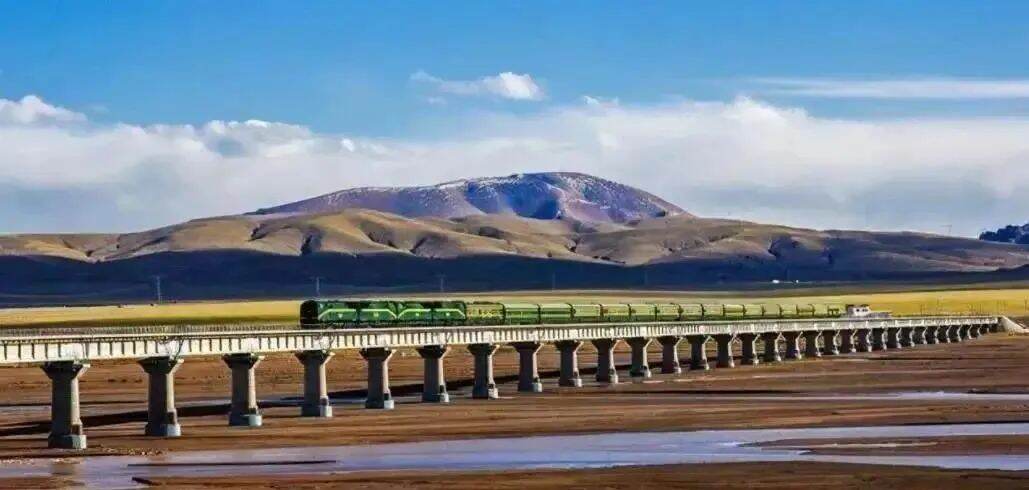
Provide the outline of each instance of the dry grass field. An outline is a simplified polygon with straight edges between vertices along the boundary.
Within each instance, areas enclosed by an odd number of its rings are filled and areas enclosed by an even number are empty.
[[[898,315],[981,313],[1020,316],[1029,315],[1029,287],[883,292],[797,292],[743,292],[593,291],[522,292],[454,295],[484,300],[514,299],[521,301],[625,301],[629,300],[650,301],[748,303],[869,303],[877,310],[888,310]],[[239,301],[97,306],[0,309],[0,327],[31,326],[66,326],[190,324],[288,322],[297,320],[299,300],[277,300],[273,301]]]

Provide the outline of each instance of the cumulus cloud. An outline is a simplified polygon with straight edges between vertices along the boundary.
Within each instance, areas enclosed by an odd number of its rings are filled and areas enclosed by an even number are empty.
[[[492,96],[506,99],[524,101],[539,101],[545,97],[544,91],[529,74],[517,74],[510,72],[503,72],[493,76],[488,76],[474,80],[446,80],[429,74],[423,71],[418,71],[411,75],[411,81],[427,84],[439,93],[462,96]]]
[[[87,118],[83,114],[51,105],[34,95],[28,95],[17,101],[0,99],[0,124],[31,124],[53,122],[70,122],[83,121]]]
[[[79,118],[6,118],[0,127],[0,231],[123,231],[163,225],[197,217],[244,212],[355,186],[423,185],[466,177],[557,170],[589,172],[648,190],[698,214],[825,228],[910,229],[942,233],[951,224],[955,233],[971,235],[986,227],[1026,220],[1029,201],[1029,118],[830,119],[813,116],[801,108],[777,106],[749,98],[711,102],[681,101],[651,105],[611,104],[559,106],[529,115],[487,114],[434,140],[386,139],[319,133],[303,126],[265,121],[213,121],[198,125],[160,125],[100,124]],[[2,101],[1,108],[22,102]]]
[[[999,80],[939,78],[903,79],[899,80],[889,79],[870,80],[854,79],[784,78],[762,78],[753,80],[763,86],[766,92],[785,95],[830,98],[908,99],[1012,99],[1029,98],[1029,80],[1021,79]]]

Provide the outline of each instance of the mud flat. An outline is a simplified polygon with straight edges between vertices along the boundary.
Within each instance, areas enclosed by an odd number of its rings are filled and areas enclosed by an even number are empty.
[[[69,453],[45,449],[48,385],[40,369],[33,367],[0,369],[0,392],[7,394],[0,404],[0,460],[12,461],[111,454],[170,454],[178,451],[333,446],[393,442],[453,440],[549,434],[576,434],[621,431],[666,431],[802,427],[845,427],[908,424],[1029,422],[1029,337],[999,334],[966,342],[780,364],[655,376],[646,383],[602,386],[591,383],[580,389],[558,389],[554,379],[545,379],[546,392],[533,395],[517,394],[512,383],[502,383],[502,400],[472,401],[463,386],[470,375],[471,359],[458,348],[446,360],[453,401],[450,405],[419,404],[415,395],[421,374],[421,360],[413,354],[395,356],[390,369],[399,405],[393,411],[367,411],[359,405],[365,365],[355,353],[343,353],[329,363],[330,387],[336,391],[336,418],[303,419],[291,398],[299,394],[302,371],[296,360],[288,356],[269,357],[257,370],[259,394],[264,401],[265,427],[253,429],[227,428],[228,370],[216,359],[188,359],[176,378],[183,438],[159,439],[142,437],[146,385],[140,368],[133,363],[96,363],[82,380],[83,415],[91,446],[87,452]],[[540,483],[594,485],[603,474],[630,486],[640,482],[634,471],[697,486],[717,483],[689,465],[670,465],[643,469],[621,468],[535,472]],[[381,480],[385,486],[423,480],[426,485],[495,484],[481,474],[466,477],[455,473],[420,475],[377,473],[365,476],[312,474],[269,477],[268,486],[281,479],[365,478],[365,483]],[[891,467],[880,474],[937,486],[940,481],[970,482],[969,478],[992,478],[990,485],[1001,486],[1022,473],[973,470],[904,469]],[[749,465],[747,482],[773,481],[781,468],[783,478],[804,467],[801,476],[811,473],[807,465],[824,469],[826,477],[851,478],[847,465],[820,463],[760,463],[761,472]],[[1001,451],[1004,447],[1025,448],[1027,436],[968,437],[952,450],[972,454],[1026,454],[1024,450]],[[517,368],[514,351],[497,354],[498,375],[511,379]],[[545,371],[556,369],[557,352],[541,351],[541,368]],[[592,353],[584,346],[580,363],[592,367]],[[712,474],[744,467],[720,463]],[[927,446],[907,445],[906,450],[916,451]],[[627,362],[627,352],[621,352],[621,362]],[[812,489],[821,483],[812,476]],[[0,479],[0,487],[13,486]]]

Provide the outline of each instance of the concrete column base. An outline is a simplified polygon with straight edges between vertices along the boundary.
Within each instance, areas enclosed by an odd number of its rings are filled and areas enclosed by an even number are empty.
[[[663,374],[680,374],[682,371],[680,364],[678,353],[678,346],[683,338],[676,336],[665,336],[657,338],[662,346],[662,365],[661,370]]]
[[[444,376],[443,359],[449,351],[448,346],[438,345],[431,345],[418,348],[416,350],[423,359],[423,380],[422,401],[426,403],[449,403],[450,398],[447,389]]]
[[[48,448],[59,449],[72,449],[79,450],[88,448],[86,434],[64,434],[62,435],[52,435],[48,436]]]
[[[178,421],[175,403],[174,374],[182,364],[182,359],[175,359],[168,357],[154,357],[138,361],[148,376],[148,408],[147,423],[144,429],[144,435],[159,437],[181,437],[181,428]]]
[[[391,396],[388,365],[394,351],[388,348],[367,348],[360,351],[362,357],[367,361],[368,379],[367,398],[365,402],[365,409],[382,409],[389,410],[394,408],[395,404]]]
[[[634,381],[638,382],[653,377],[649,365],[647,348],[653,339],[638,337],[625,340],[631,346],[631,363],[629,372],[630,376]]]
[[[886,350],[888,346],[886,336],[886,329],[877,328],[872,330],[872,344],[873,350],[878,351]]]
[[[295,357],[304,365],[304,374],[303,401],[301,407],[301,416],[307,417],[332,418],[332,409],[328,395],[325,371],[325,364],[335,355],[327,350],[312,350],[308,351],[296,352]]]
[[[794,331],[792,332],[782,332],[785,341],[786,347],[784,359],[789,360],[800,360],[804,358],[799,346],[799,340],[802,333]]]
[[[333,416],[333,410],[327,398],[325,401],[315,405],[303,404],[301,407],[301,417],[330,418]]]
[[[759,365],[760,360],[756,350],[756,342],[758,335],[753,333],[745,333],[737,335],[741,343],[741,359],[740,363],[743,365]]]
[[[823,343],[822,354],[828,356],[839,355],[840,352],[836,342],[836,338],[839,332],[832,330],[826,330],[821,333]]]
[[[901,349],[902,347],[900,340],[900,328],[886,328],[886,344],[887,348],[892,349]]]
[[[818,358],[822,357],[821,350],[818,345],[818,340],[821,335],[819,331],[804,331],[803,335],[805,339],[805,347],[804,356],[811,358]]]
[[[560,356],[560,364],[558,385],[562,387],[582,387],[582,380],[578,368],[578,364],[577,353],[582,344],[582,341],[572,340],[555,342],[555,347],[559,350]]]
[[[524,393],[541,393],[543,390],[541,379],[538,374],[538,366],[537,353],[541,348],[541,344],[536,342],[519,342],[512,344],[519,355],[519,378],[517,391]]]
[[[712,336],[716,340],[717,350],[716,367],[721,368],[735,368],[734,360],[732,355],[731,346],[734,336],[730,334],[720,334]]]
[[[781,362],[781,358],[778,347],[779,339],[781,335],[777,332],[769,332],[761,334],[761,336],[764,347],[762,359],[765,363],[770,363]]]
[[[497,350],[498,346],[494,344],[472,344],[467,347],[474,357],[474,381],[472,393],[472,399],[499,399],[499,394],[494,380],[493,371],[493,356]]]
[[[619,378],[614,359],[614,350],[619,340],[617,339],[596,339],[591,341],[596,349],[598,361],[596,375],[596,381],[600,383],[615,384],[619,383]]]
[[[691,347],[690,370],[709,370],[710,368],[706,353],[706,343],[709,337],[706,335],[692,335],[687,337],[687,339]]]
[[[223,356],[223,360],[231,370],[232,395],[230,407],[229,426],[246,427],[256,427],[261,425],[262,421],[258,408],[256,394],[255,367],[265,358],[259,355],[244,353]]]
[[[263,419],[262,415],[255,413],[250,414],[230,414],[229,419],[229,426],[238,427],[259,427],[262,425]]]
[[[840,344],[839,353],[844,354],[855,353],[857,350],[854,339],[855,331],[851,330],[842,330],[839,332],[840,340]]]

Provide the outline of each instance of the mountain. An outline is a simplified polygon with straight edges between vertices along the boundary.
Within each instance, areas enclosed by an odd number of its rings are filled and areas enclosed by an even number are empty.
[[[560,219],[591,223],[623,223],[636,220],[686,213],[681,209],[647,192],[625,185],[581,173],[554,172],[521,174],[500,177],[459,180],[431,186],[413,187],[385,187],[348,189],[296,202],[259,210],[254,214],[311,213],[325,213],[357,208],[375,210],[413,218],[432,217],[447,219],[484,214],[504,214],[545,220]]]
[[[995,231],[987,231],[979,235],[980,240],[1004,243],[1025,244],[1029,244],[1029,223],[1020,226],[1014,225],[1008,225]]]
[[[378,190],[383,205],[408,206],[408,214],[422,213],[406,200],[446,194],[454,199],[419,201],[440,204],[418,218],[380,210],[355,208],[335,209],[341,202],[357,202],[364,192],[344,190],[340,199],[319,198],[261,213],[205,218],[134,234],[40,234],[0,235],[0,304],[57,303],[136,300],[152,297],[152,278],[161,276],[164,296],[179,299],[303,296],[311,294],[312,277],[320,277],[323,293],[337,295],[373,290],[399,293],[435,290],[444,282],[448,290],[575,288],[702,287],[714,284],[768,283],[773,280],[828,281],[975,281],[999,278],[1014,280],[1029,278],[1029,246],[919,233],[817,230],[693,216],[649,194],[615,183],[578,174],[529,174],[499,179],[478,179],[424,188]],[[334,209],[308,213],[327,205]]]

